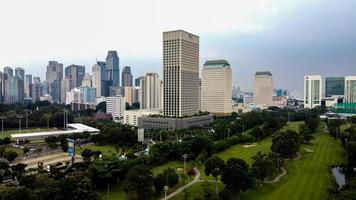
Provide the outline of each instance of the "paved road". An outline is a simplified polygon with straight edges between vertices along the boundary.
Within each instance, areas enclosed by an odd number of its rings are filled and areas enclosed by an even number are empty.
[[[192,185],[199,181],[200,177],[200,172],[196,167],[192,168],[194,169],[196,176],[195,174],[194,180],[187,184],[179,188],[175,191],[172,193],[166,196],[168,197],[165,198],[160,199],[162,200],[167,200],[177,195],[183,191],[184,189],[188,188]]]

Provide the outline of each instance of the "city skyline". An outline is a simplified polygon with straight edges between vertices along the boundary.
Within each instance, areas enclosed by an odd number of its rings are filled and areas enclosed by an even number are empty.
[[[303,74],[320,74],[324,77],[333,76],[354,75],[355,51],[355,36],[356,31],[352,26],[355,15],[352,11],[356,3],[350,0],[344,0],[342,4],[335,0],[317,1],[310,3],[306,1],[290,1],[286,2],[265,0],[257,2],[246,3],[242,1],[214,3],[209,1],[205,3],[203,11],[188,9],[185,16],[181,19],[166,15],[167,3],[157,1],[152,4],[144,3],[147,8],[151,8],[154,12],[141,22],[134,17],[130,23],[120,19],[127,11],[106,16],[94,18],[83,12],[83,17],[74,17],[73,22],[66,18],[60,21],[58,32],[40,32],[47,21],[39,17],[43,15],[27,15],[29,19],[22,19],[27,11],[20,12],[20,17],[4,21],[4,28],[9,29],[0,40],[2,47],[0,58],[0,66],[21,67],[34,76],[39,76],[44,79],[44,68],[50,60],[55,60],[67,66],[71,64],[84,65],[88,69],[98,60],[105,60],[107,50],[117,50],[120,58],[120,69],[127,65],[132,67],[132,74],[137,77],[148,72],[158,73],[162,78],[161,43],[161,33],[168,30],[181,29],[200,35],[201,48],[200,69],[205,61],[211,59],[226,59],[234,66],[233,79],[233,85],[239,86],[245,91],[252,91],[253,75],[256,71],[271,71],[275,76],[275,87],[303,90]],[[213,26],[207,26],[202,23],[203,17],[199,17],[192,11],[201,12],[212,12],[216,9],[239,9],[224,16],[208,17]],[[112,33],[104,34],[93,29],[92,22],[105,26],[108,17],[129,31],[126,33],[113,28]],[[31,19],[31,24],[36,28],[31,28],[27,36],[20,37],[19,41],[15,42],[17,28],[10,26],[15,23],[20,26]],[[74,28],[75,22],[86,22],[81,25],[84,30],[92,30],[92,33],[85,34],[73,33],[60,35],[69,28]],[[66,1],[53,5],[64,10],[70,10],[78,8],[80,1],[69,5]],[[128,10],[135,7],[137,3],[110,2]],[[105,6],[100,3],[88,3],[88,9],[93,10]],[[4,7],[8,6],[0,15],[5,15],[16,6],[12,3],[7,3]],[[41,9],[51,7],[47,2],[42,2],[37,11],[49,12]],[[143,35],[141,29],[147,29],[146,20],[152,20],[152,27]],[[49,19],[59,22],[57,16],[48,15]],[[202,2],[197,0],[192,7],[199,6]],[[224,21],[226,16],[237,20]],[[350,28],[345,31],[340,25]],[[1,17],[0,22],[7,18]]]

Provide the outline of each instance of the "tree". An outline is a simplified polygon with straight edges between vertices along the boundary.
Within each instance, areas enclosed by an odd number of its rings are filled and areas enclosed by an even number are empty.
[[[163,174],[167,179],[167,185],[170,187],[172,187],[178,184],[179,180],[179,176],[175,171],[174,169],[170,168],[163,170]]]
[[[233,193],[238,195],[242,192],[252,187],[253,183],[253,179],[250,175],[249,171],[249,167],[245,161],[241,159],[231,158],[226,162],[222,175],[221,179],[227,189]]]
[[[218,194],[219,193],[218,188],[218,176],[220,176],[221,175],[223,171],[225,166],[225,162],[220,158],[216,156],[213,156],[206,161],[205,166],[204,173],[208,176],[212,175],[215,179],[216,194]]]
[[[22,199],[31,200],[37,199],[34,196],[33,192],[31,192],[31,190],[25,187],[3,187],[1,188],[0,189],[0,199],[5,200],[18,200]]]
[[[308,143],[306,144],[310,143],[310,140],[314,139],[314,136],[312,136],[312,132],[311,131],[308,127],[308,126],[304,124],[300,124],[299,127],[299,135],[301,136],[303,143]]]
[[[155,176],[154,179],[154,184],[155,190],[157,194],[161,194],[167,181],[166,176],[163,175],[163,174],[159,174]]]
[[[194,137],[191,141],[191,150],[195,156],[196,158],[203,150],[206,151],[207,155],[207,157],[210,157],[212,153],[212,147],[213,143],[209,138],[202,136],[198,136],[200,137]]]
[[[5,145],[11,144],[11,141],[9,137],[4,137],[6,138],[2,139],[2,144]]]
[[[252,157],[253,161],[251,168],[251,172],[254,177],[260,181],[260,184],[262,188],[262,186],[265,180],[272,170],[272,165],[270,161],[268,160],[267,155],[260,152],[257,153],[257,154]]]
[[[290,158],[292,157],[299,151],[300,147],[300,139],[299,135],[295,132],[291,130],[286,130],[288,131],[282,132],[277,134],[273,137],[272,142],[271,150],[279,154],[284,158]]]
[[[58,138],[54,136],[48,136],[50,137],[46,137],[45,140],[45,141],[47,144],[51,149],[55,149],[57,146]]]
[[[356,116],[352,116],[351,118],[351,122],[352,124],[356,124]]]
[[[18,164],[11,166],[12,171],[16,173],[24,173],[27,166],[26,164],[22,163],[18,163]]]
[[[23,148],[23,154],[26,155],[27,155],[30,150],[30,148],[26,146]]]
[[[96,107],[96,110],[99,111],[106,112],[106,101],[102,101],[104,102],[100,102]]]
[[[67,137],[66,135],[60,135],[58,139],[59,139],[60,144],[61,148],[63,151],[63,152],[67,152],[68,148],[68,144]]]
[[[93,151],[90,149],[84,149],[81,154],[82,157],[85,163],[86,161],[86,163],[90,162],[90,160],[93,155]]]
[[[0,156],[2,159],[5,155],[6,150],[5,146],[1,145],[0,148]]]
[[[133,167],[132,167],[128,173],[127,176],[126,186],[125,190],[130,193],[135,192],[139,200],[140,199],[147,199],[148,196],[152,193],[153,179],[153,175],[151,171],[147,166],[141,165],[137,165]]]
[[[6,151],[5,154],[5,158],[10,162],[11,162],[17,158],[18,157],[18,153],[14,151]]]

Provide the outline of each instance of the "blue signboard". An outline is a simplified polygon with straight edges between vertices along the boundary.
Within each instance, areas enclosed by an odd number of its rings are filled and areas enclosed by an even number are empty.
[[[67,139],[68,143],[68,149],[67,151],[69,156],[73,157],[75,154],[75,140],[71,139]]]

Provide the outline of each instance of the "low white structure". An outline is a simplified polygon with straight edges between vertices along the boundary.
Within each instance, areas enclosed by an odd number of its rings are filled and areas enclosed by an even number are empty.
[[[44,132],[16,134],[11,134],[11,138],[14,140],[19,140],[26,139],[30,140],[41,139],[45,138],[49,136],[53,136],[66,135],[78,133],[88,132],[93,135],[96,134],[97,134],[101,131],[100,130],[83,124],[77,123],[73,123],[75,124],[67,124],[67,130],[50,131]]]
[[[125,110],[124,113],[124,119],[123,123],[126,124],[134,126],[138,126],[138,118],[143,116],[156,115],[162,115],[162,111],[159,109],[139,109],[135,110]]]

